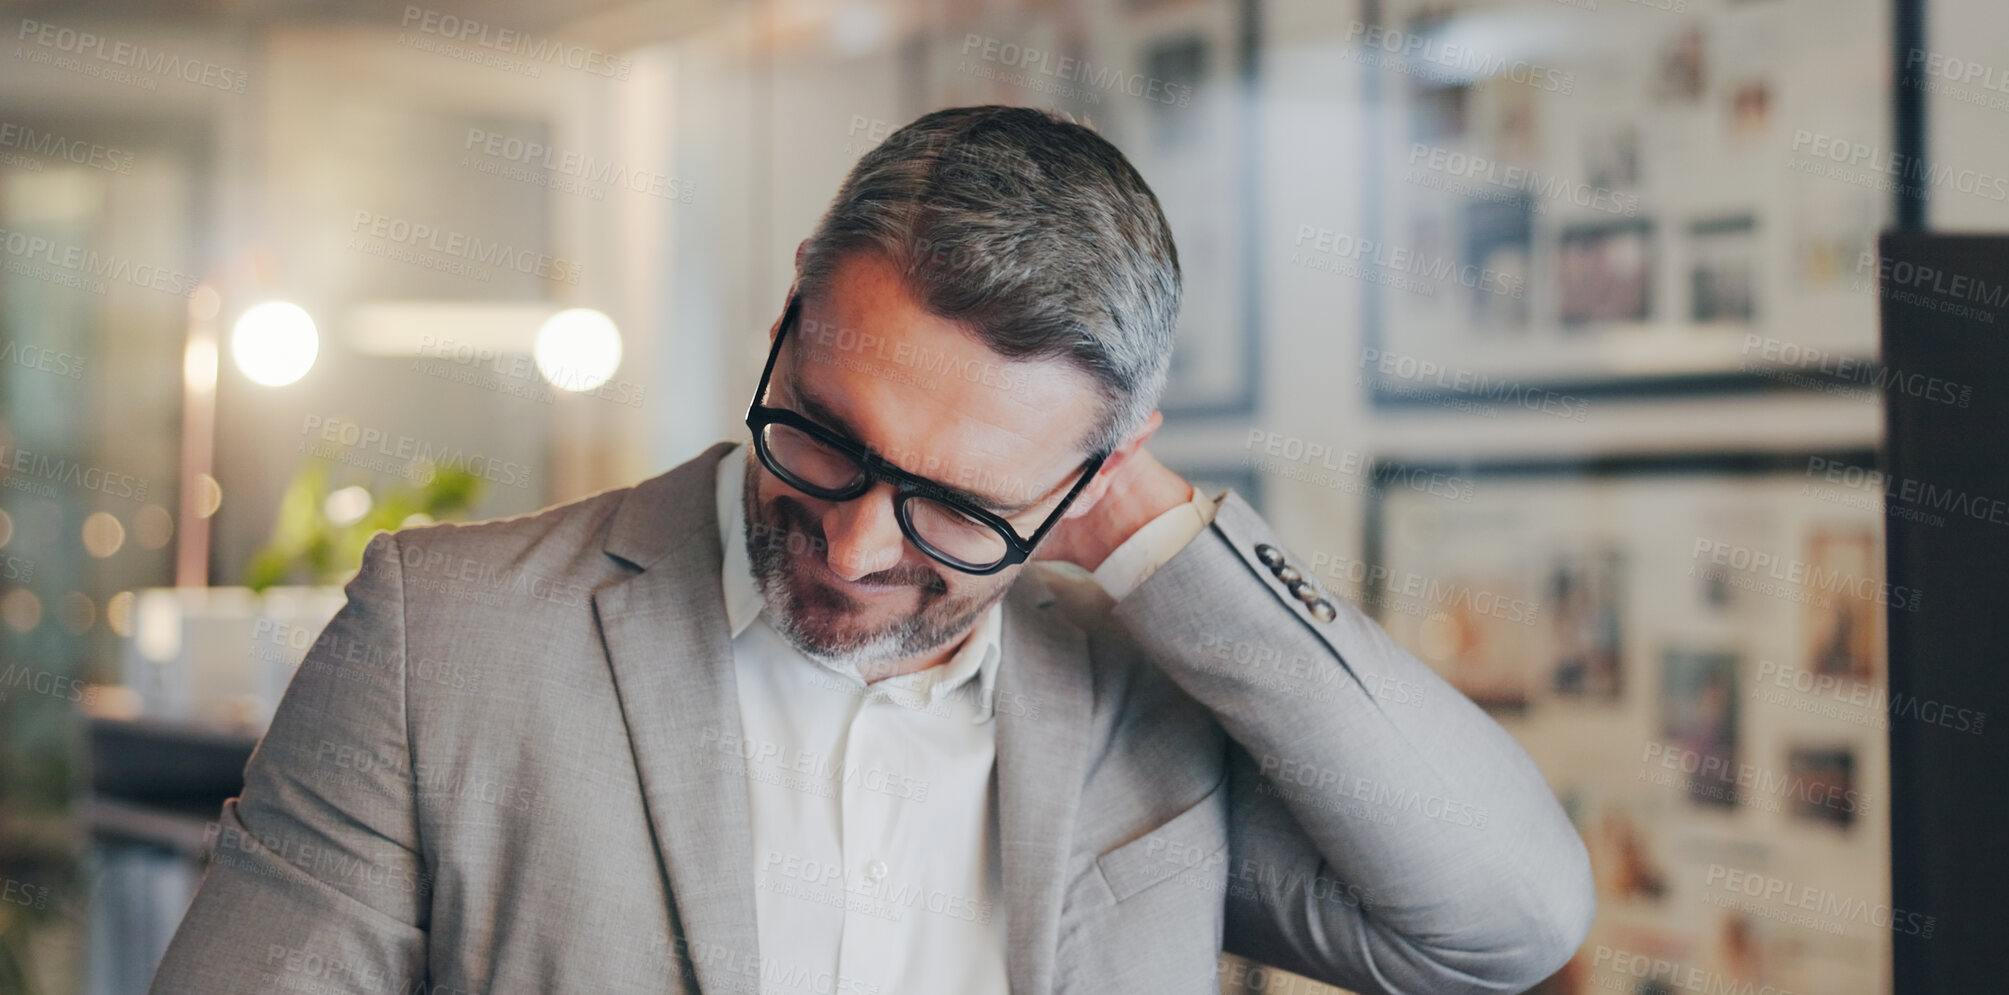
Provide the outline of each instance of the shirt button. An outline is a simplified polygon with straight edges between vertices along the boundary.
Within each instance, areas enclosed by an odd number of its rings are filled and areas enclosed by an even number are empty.
[[[884,861],[874,860],[866,867],[866,874],[871,880],[876,881],[884,879],[889,874],[889,867]]]

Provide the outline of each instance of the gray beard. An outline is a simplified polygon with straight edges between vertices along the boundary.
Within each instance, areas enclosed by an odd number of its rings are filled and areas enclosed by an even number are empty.
[[[770,625],[801,653],[838,669],[852,671],[869,681],[872,669],[889,662],[907,659],[938,648],[965,631],[1009,590],[1009,580],[972,597],[950,598],[940,580],[918,586],[921,600],[915,612],[871,631],[833,633],[804,619],[813,609],[833,614],[855,609],[855,600],[835,589],[813,587],[816,604],[806,605],[791,584],[791,555],[820,555],[827,543],[801,506],[785,496],[775,503],[780,524],[765,522],[758,504],[759,468],[754,454],[748,450],[743,491],[746,548],[757,589],[761,593]]]

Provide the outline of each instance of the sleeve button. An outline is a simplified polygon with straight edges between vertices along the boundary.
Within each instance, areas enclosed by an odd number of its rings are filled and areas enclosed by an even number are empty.
[[[1269,544],[1257,544],[1254,548],[1257,557],[1268,567],[1274,570],[1283,565],[1285,561],[1282,552]]]
[[[1303,580],[1302,574],[1293,567],[1287,565],[1274,568],[1274,575],[1281,581],[1288,585],[1297,583]]]
[[[1290,592],[1301,601],[1309,603],[1320,599],[1319,592],[1308,583],[1301,580],[1289,585]]]
[[[1332,603],[1322,597],[1310,603],[1309,608],[1310,613],[1321,622],[1331,622],[1336,616],[1336,610]]]

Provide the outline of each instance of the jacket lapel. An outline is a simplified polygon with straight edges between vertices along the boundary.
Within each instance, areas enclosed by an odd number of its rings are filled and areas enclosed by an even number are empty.
[[[631,743],[657,852],[669,879],[682,939],[673,949],[675,959],[691,963],[704,992],[723,992],[745,982],[740,972],[759,962],[749,814],[744,777],[727,764],[707,763],[711,743],[740,740],[741,730],[730,637],[723,600],[714,482],[718,459],[730,443],[720,443],[687,463],[634,487],[615,514],[604,549],[640,571],[595,593],[593,600]]]
[[[998,815],[1009,946],[1008,982],[1013,995],[1045,995],[1052,987],[1062,902],[1088,743],[1093,694],[1085,638],[1079,629],[1051,609],[1054,593],[1028,567],[1007,596],[995,701]]]
[[[742,736],[729,631],[723,599],[714,484],[718,461],[731,443],[719,443],[684,465],[635,486],[615,514],[604,549],[639,571],[594,593],[593,600],[635,757],[657,852],[669,878],[683,941],[676,954],[692,964],[702,990],[723,993],[743,984],[744,965],[759,965],[750,820],[743,776],[726,765],[705,763],[712,742]],[[1053,591],[1029,567],[1005,597],[1001,657],[995,689],[998,820],[1010,957],[1007,976],[1013,995],[1045,995],[1052,987],[1062,903],[1094,702],[1083,632],[1055,611]]]

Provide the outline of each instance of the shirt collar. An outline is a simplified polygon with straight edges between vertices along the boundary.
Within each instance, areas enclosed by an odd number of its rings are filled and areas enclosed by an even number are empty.
[[[988,608],[964,643],[947,662],[932,668],[870,684],[867,694],[885,694],[888,699],[909,708],[932,710],[946,705],[949,696],[974,690],[975,723],[989,721],[994,713],[996,671],[1001,658],[1002,603]],[[722,552],[722,584],[728,624],[735,640],[765,611],[765,603],[754,579],[746,546],[746,525],[743,506],[744,468],[751,455],[748,444],[742,443],[727,451],[717,466],[715,491]],[[854,667],[826,664],[797,652],[801,656],[864,685]],[[965,689],[974,677],[975,688]]]

